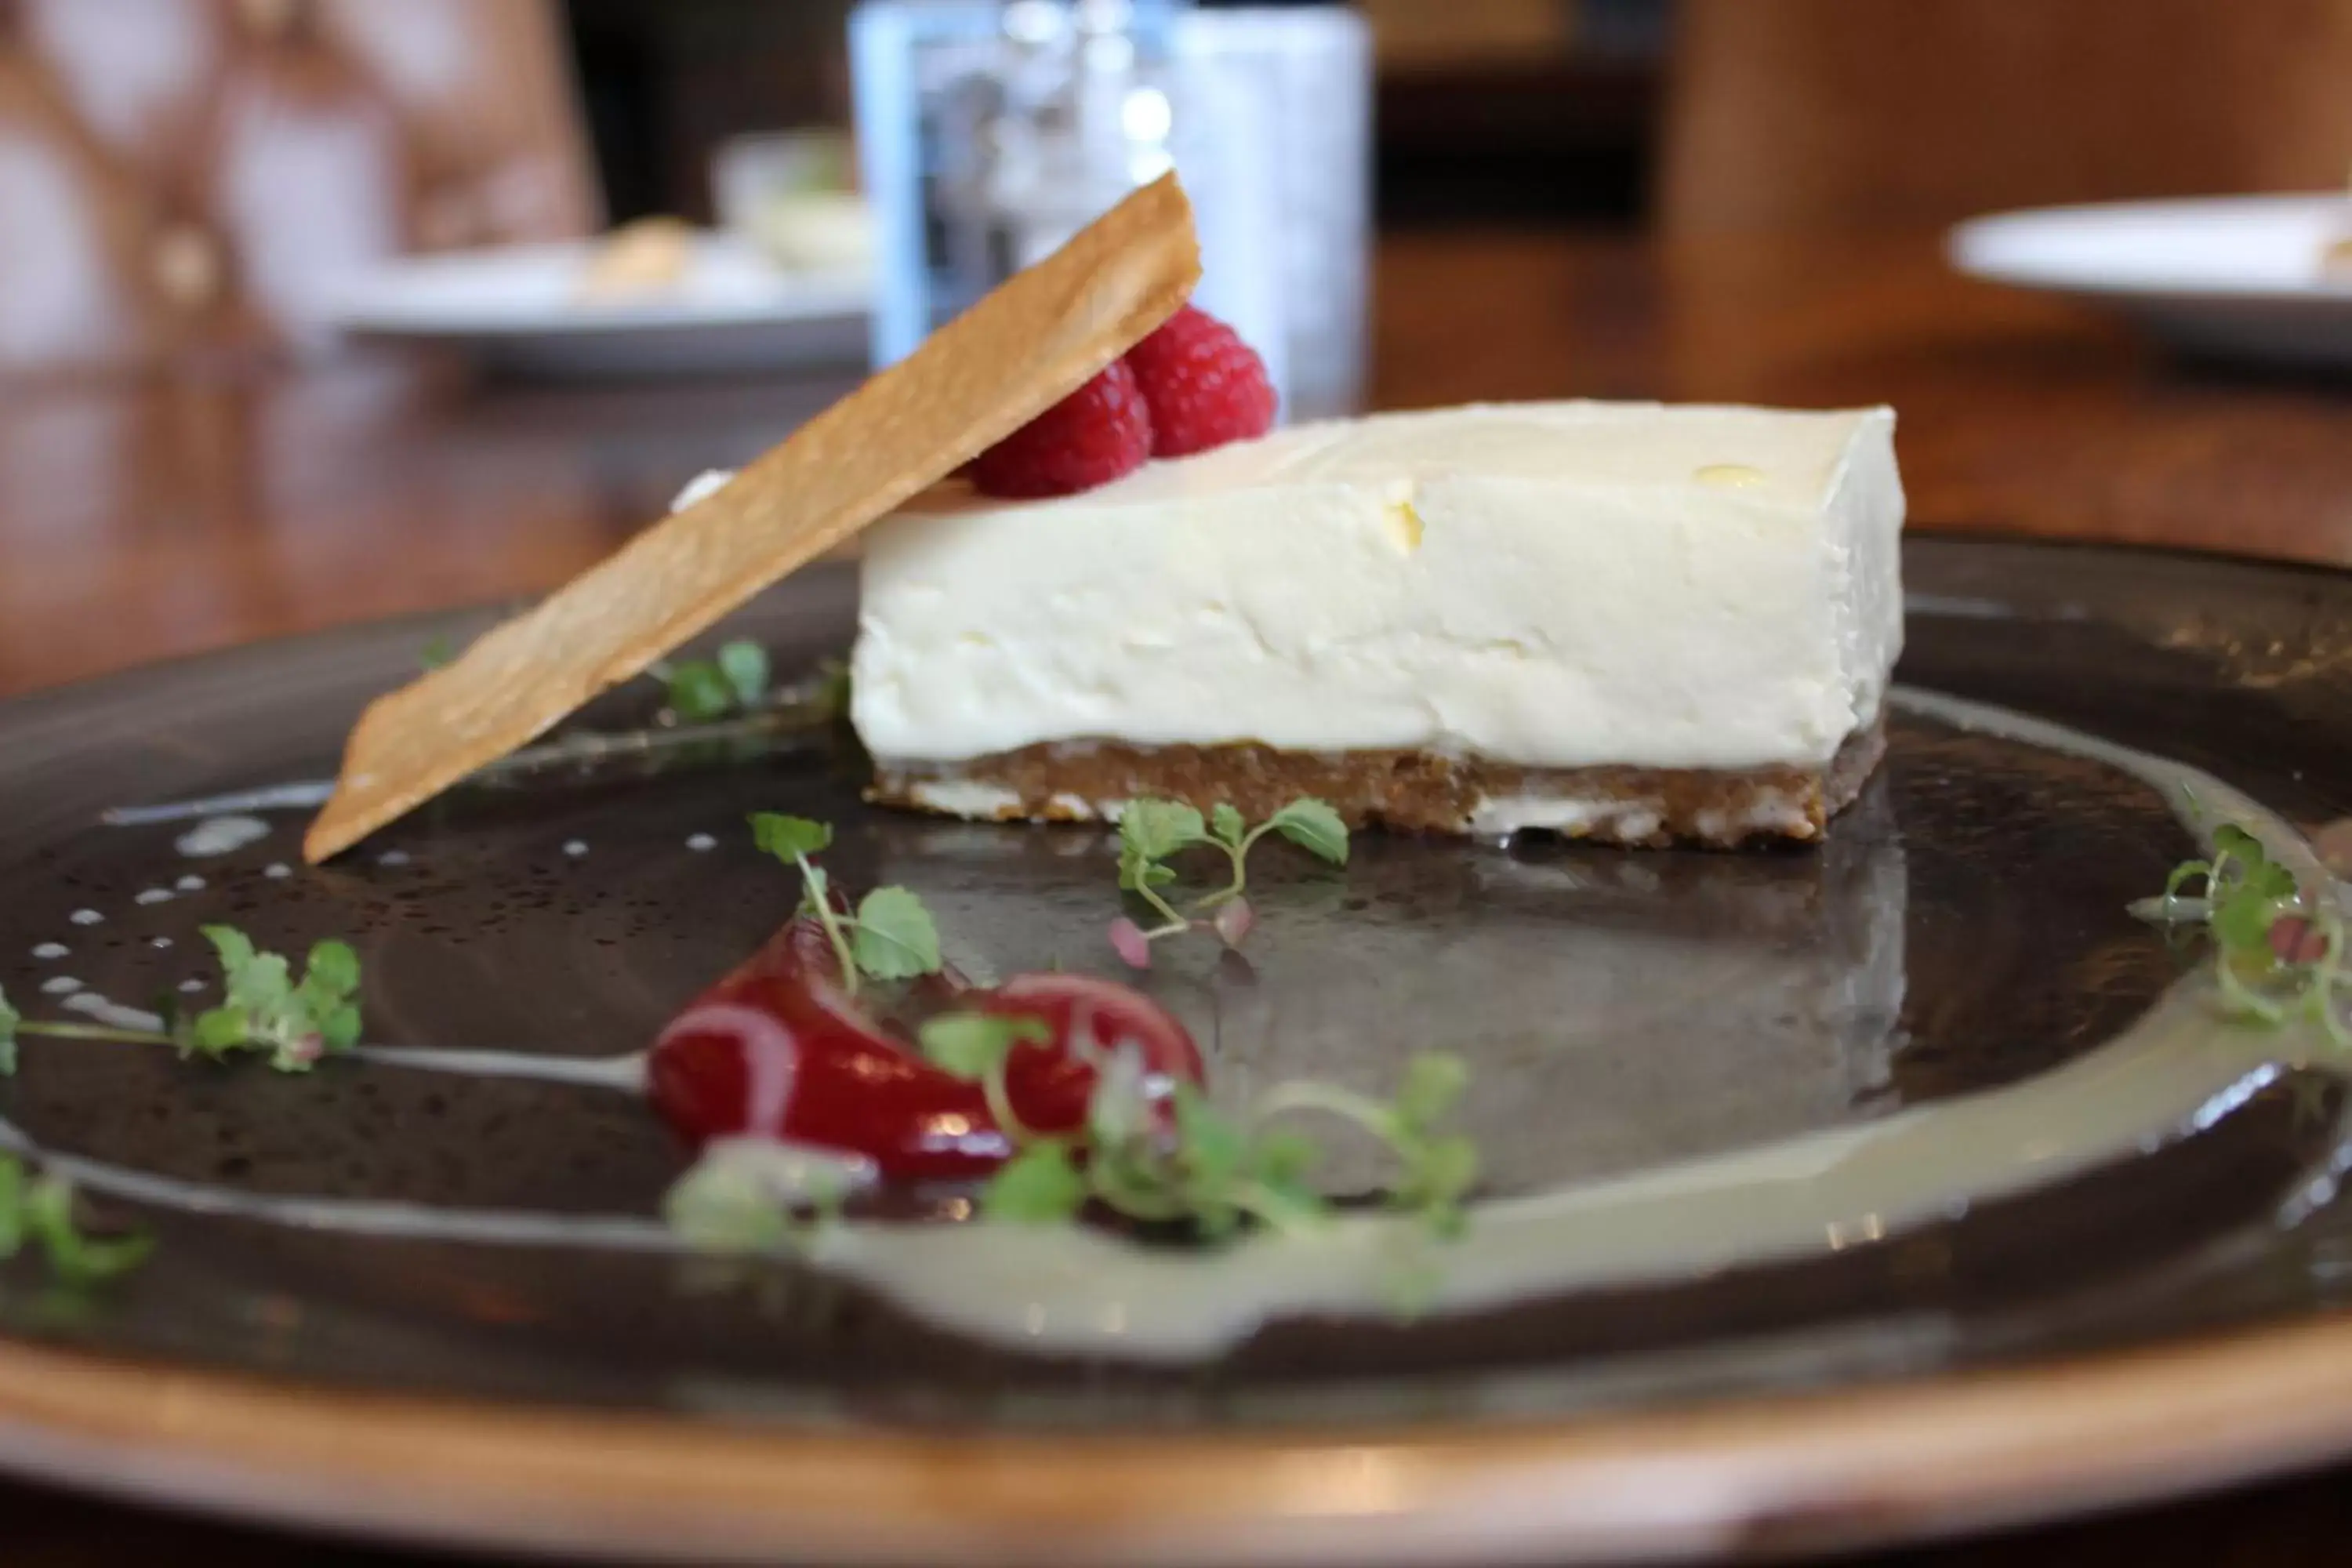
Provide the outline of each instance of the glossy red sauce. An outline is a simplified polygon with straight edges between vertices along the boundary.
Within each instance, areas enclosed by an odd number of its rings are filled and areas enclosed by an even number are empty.
[[[790,923],[747,962],[691,1004],[659,1037],[649,1058],[649,1087],[654,1104],[679,1136],[697,1145],[728,1135],[772,1137],[866,1156],[888,1182],[958,1181],[986,1175],[1013,1152],[980,1087],[925,1061],[911,1041],[865,1010],[842,986],[838,962],[820,923],[805,916]],[[1079,975],[1044,973],[1014,977],[993,990],[969,989],[950,974],[922,983],[933,1005],[1041,1020],[1053,1034],[1051,1044],[1017,1046],[1006,1063],[1005,1099],[1024,1127],[1050,1135],[1081,1131],[1100,1060],[1123,1044],[1135,1047],[1156,1086],[1202,1080],[1201,1055],[1184,1027],[1150,999],[1113,983]]]

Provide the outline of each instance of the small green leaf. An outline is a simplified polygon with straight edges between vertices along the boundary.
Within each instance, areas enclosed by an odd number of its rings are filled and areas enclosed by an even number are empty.
[[[1120,816],[1120,836],[1123,846],[1142,862],[1157,861],[1180,849],[1205,840],[1205,825],[1200,811],[1181,802],[1148,798],[1130,801]]]
[[[457,656],[457,648],[453,638],[445,634],[430,638],[419,651],[418,659],[420,667],[427,671],[438,669],[453,662]]]
[[[1303,1184],[1319,1163],[1323,1151],[1314,1140],[1294,1130],[1276,1129],[1260,1136],[1252,1153],[1252,1173],[1260,1183],[1276,1186]]]
[[[257,951],[251,940],[236,928],[209,924],[200,930],[215,949],[224,971],[226,999],[229,1006],[258,1018],[282,1012],[289,1006],[294,995],[289,963],[282,955]]]
[[[0,1262],[14,1258],[21,1247],[24,1236],[23,1197],[26,1178],[23,1163],[13,1156],[0,1155]]]
[[[1163,864],[1143,858],[1131,848],[1122,848],[1119,865],[1119,885],[1123,890],[1139,891],[1148,887],[1160,887],[1175,880],[1177,874],[1173,868]]]
[[[1426,1053],[1415,1056],[1408,1065],[1393,1103],[1399,1119],[1408,1127],[1427,1128],[1446,1116],[1458,1102],[1468,1082],[1469,1069],[1460,1058],[1447,1053]]]
[[[2243,863],[2259,864],[2267,860],[2267,853],[2259,838],[2240,825],[2226,823],[2215,827],[2212,837],[2217,855],[2226,855]]]
[[[828,825],[796,816],[772,813],[754,813],[750,818],[759,849],[787,862],[823,852],[833,843],[833,830]]]
[[[191,1037],[195,1051],[217,1056],[247,1045],[248,1038],[247,1017],[242,1010],[233,1006],[224,1006],[206,1010],[195,1018]]]
[[[313,946],[308,957],[304,984],[312,993],[339,1000],[349,996],[357,990],[361,980],[361,966],[357,954],[351,945],[340,941],[323,941]]]
[[[1467,1224],[1461,1205],[1475,1185],[1480,1170],[1476,1145],[1465,1136],[1436,1140],[1416,1151],[1393,1194],[1394,1207],[1422,1215],[1440,1237],[1458,1237]]]
[[[1293,1232],[1309,1230],[1328,1223],[1330,1214],[1328,1201],[1298,1176],[1260,1175],[1255,1181],[1252,1206],[1263,1220],[1278,1230]]]
[[[14,1076],[17,1063],[17,1028],[22,1017],[10,1005],[4,991],[0,991],[0,1077]]]
[[[285,1010],[293,1001],[294,988],[289,963],[283,955],[264,952],[228,983],[226,993],[232,1003],[256,1013],[274,1013]]]
[[[902,887],[883,887],[869,892],[859,905],[852,942],[854,958],[863,973],[880,980],[908,979],[938,972],[942,963],[940,939],[931,915],[917,895]]]
[[[142,1266],[155,1250],[155,1237],[143,1232],[100,1238],[90,1237],[76,1233],[76,1242],[66,1251],[51,1249],[51,1265],[69,1285],[99,1285],[121,1277]]]
[[[1210,819],[1212,833],[1221,842],[1230,847],[1238,847],[1246,835],[1247,825],[1240,812],[1230,804],[1220,802],[1213,807]]]
[[[320,1047],[328,1051],[347,1049],[357,1043],[362,1026],[359,1008],[349,1000],[360,985],[361,971],[359,957],[348,943],[332,940],[315,944],[308,958],[304,978],[294,994],[295,1008],[284,1021],[284,1029],[276,1032],[317,1037]],[[282,1070],[301,1070],[310,1065],[307,1059],[290,1059],[287,1051],[280,1050],[277,1063]]]
[[[2275,861],[2265,861],[2256,865],[2248,865],[2243,883],[2247,890],[2259,896],[2282,901],[2293,899],[2297,891],[2294,877],[2286,867]]]
[[[1017,1016],[963,1012],[940,1015],[925,1021],[917,1033],[925,1058],[958,1078],[973,1080],[984,1078],[999,1065],[1016,1045],[1025,1041],[1044,1045],[1053,1042],[1053,1029],[1044,1019],[1026,1016]]]
[[[320,1034],[326,1047],[331,1051],[346,1051],[357,1045],[362,1031],[362,1016],[357,1005],[344,1004],[319,1021]]]
[[[723,1254],[759,1254],[778,1250],[792,1238],[793,1226],[785,1207],[754,1172],[731,1161],[706,1159],[697,1163],[669,1189],[663,1201],[664,1218],[674,1233],[698,1250]]]
[[[237,928],[216,924],[201,927],[201,932],[215,948],[225,974],[232,979],[253,963],[257,952],[250,939]]]
[[[721,1139],[707,1146],[699,1161],[665,1194],[664,1215],[674,1233],[701,1251],[733,1254],[773,1252],[813,1240],[817,1230],[837,1219],[849,1197],[869,1173],[863,1160],[756,1139]]]
[[[2208,921],[2215,940],[2229,951],[2242,952],[2261,949],[2266,952],[2270,929],[2283,910],[2276,899],[2249,890],[2240,890],[2221,899],[2213,909]]]
[[[1242,1129],[1216,1108],[1193,1085],[1179,1083],[1174,1091],[1174,1121],[1181,1151],[1189,1173],[1199,1185],[1214,1190],[1229,1189],[1240,1177],[1252,1151]]]
[[[726,715],[734,705],[735,696],[728,677],[716,663],[705,661],[686,661],[671,668],[667,682],[667,705],[679,720],[691,723],[708,722]]]
[[[772,672],[770,658],[763,647],[749,640],[730,641],[718,650],[715,664],[725,679],[736,705],[747,710],[759,706],[768,695]]]
[[[1447,1202],[1456,1202],[1469,1194],[1477,1181],[1481,1161],[1473,1139],[1458,1135],[1435,1141],[1428,1146],[1420,1163],[1421,1175],[1428,1192]]]
[[[1335,865],[1346,865],[1349,858],[1349,831],[1337,812],[1326,803],[1311,797],[1302,797],[1285,806],[1270,819],[1270,826],[1283,837],[1321,858]]]
[[[135,1268],[152,1251],[152,1238],[142,1236],[100,1239],[83,1236],[73,1217],[73,1188],[60,1178],[45,1176],[34,1182],[25,1194],[21,1210],[25,1234],[42,1247],[51,1270],[65,1283],[77,1286],[101,1283]]]
[[[1087,1201],[1087,1183],[1066,1145],[1052,1139],[1027,1145],[988,1181],[981,1195],[982,1213],[988,1220],[1024,1225],[1064,1224],[1076,1215]]]

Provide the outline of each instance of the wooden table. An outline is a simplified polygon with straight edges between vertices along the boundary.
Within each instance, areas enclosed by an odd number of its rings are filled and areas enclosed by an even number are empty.
[[[1378,279],[1377,401],[1390,407],[1561,395],[1896,405],[1914,527],[2001,531],[2221,550],[2352,565],[2352,385],[2180,370],[2096,316],[1952,278],[1926,237],[1725,243],[1663,251],[1616,239],[1497,236],[1397,238],[1383,245]],[[611,549],[702,468],[742,461],[841,390],[814,384],[479,391],[415,366],[374,364],[257,383],[68,386],[0,394],[0,691],[22,690],[178,654],[362,617],[542,591]],[[2213,1500],[1878,1560],[1920,1568],[2132,1560],[2143,1568],[2336,1564],[2352,1554],[2352,1469]],[[0,1486],[0,1532],[12,1568],[114,1567],[218,1552],[257,1568],[319,1560],[325,1549]],[[338,1551],[335,1560],[390,1564],[405,1559]]]

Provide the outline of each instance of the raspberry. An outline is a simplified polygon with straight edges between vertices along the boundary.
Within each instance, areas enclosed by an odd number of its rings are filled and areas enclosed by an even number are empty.
[[[1137,468],[1151,455],[1153,437],[1148,407],[1126,363],[1116,362],[1073,394],[979,457],[970,466],[971,479],[982,493],[1003,499],[1029,499],[1075,494],[1106,484]]]
[[[1162,458],[1182,457],[1265,434],[1275,423],[1277,399],[1260,357],[1226,324],[1188,304],[1127,355],[1149,407],[1154,437],[1153,456]]]

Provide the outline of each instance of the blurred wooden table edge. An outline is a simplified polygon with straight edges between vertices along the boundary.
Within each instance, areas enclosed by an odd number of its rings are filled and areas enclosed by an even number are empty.
[[[2094,311],[1957,278],[1930,233],[1654,243],[1623,237],[1501,233],[1392,236],[1379,251],[1372,401],[1383,408],[1564,395],[1818,405],[1895,405],[1914,529],[1980,531],[2208,550],[2339,565],[2352,563],[2352,392],[2340,385],[2179,367]],[[846,374],[788,381],[480,388],[405,362],[378,360],[275,377],[70,382],[0,391],[0,691],[18,691],[160,658],[366,617],[533,595],[564,580],[652,520],[697,471],[745,461],[846,388]]]

